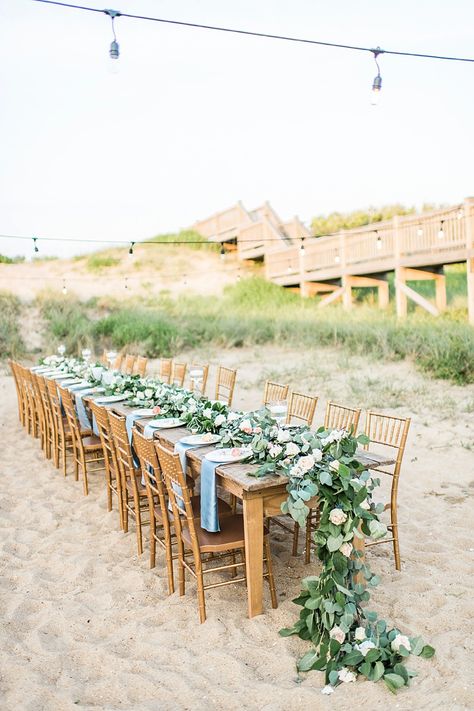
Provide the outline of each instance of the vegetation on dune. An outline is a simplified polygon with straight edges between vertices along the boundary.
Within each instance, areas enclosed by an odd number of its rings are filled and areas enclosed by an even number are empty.
[[[126,302],[104,304],[95,299],[84,304],[72,296],[48,295],[41,300],[42,313],[48,325],[49,333],[54,342],[63,341],[72,353],[86,344],[97,348],[131,346],[151,357],[171,356],[184,349],[209,344],[225,347],[272,343],[306,347],[326,345],[345,347],[352,352],[382,359],[412,359],[419,368],[434,377],[444,378],[460,383],[474,382],[474,329],[466,323],[458,321],[449,314],[438,319],[416,312],[406,321],[400,323],[392,312],[381,312],[363,304],[349,313],[338,307],[317,310],[315,300],[302,300],[296,295],[258,277],[252,277],[227,288],[222,298],[212,299],[196,296],[183,296],[174,300],[165,295],[158,299],[130,299]]]
[[[87,258],[86,267],[90,271],[99,271],[106,268],[117,266],[120,262],[120,258],[115,256],[97,253],[91,255]]]
[[[7,292],[0,292],[0,358],[15,357],[21,356],[24,351],[24,343],[21,334],[19,321],[21,310],[21,303],[17,297]]]
[[[352,229],[379,222],[391,219],[396,215],[404,216],[417,213],[415,207],[407,207],[396,203],[377,207],[372,207],[351,211],[346,213],[334,212],[327,215],[319,215],[313,218],[311,223],[314,236],[320,236],[332,234],[344,229]],[[429,204],[424,204],[422,208],[421,212],[432,211],[442,207]]]

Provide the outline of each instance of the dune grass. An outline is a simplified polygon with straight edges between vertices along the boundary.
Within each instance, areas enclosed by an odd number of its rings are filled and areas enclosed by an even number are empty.
[[[210,344],[219,347],[236,347],[272,343],[286,344],[307,348],[324,345],[340,347],[351,352],[382,360],[410,359],[422,370],[432,376],[460,383],[474,382],[474,328],[448,314],[437,319],[417,312],[401,323],[392,312],[381,312],[368,305],[361,305],[348,312],[339,307],[319,309],[313,300],[302,300],[296,295],[258,277],[252,277],[227,288],[220,299],[192,296],[183,296],[174,300],[163,294],[158,300],[131,299],[126,302],[102,304],[95,300],[83,303],[71,297],[47,296],[42,299],[41,308],[53,341],[62,340],[72,352],[87,343],[99,350],[103,347],[131,347],[151,357],[172,356],[180,351]]]
[[[15,296],[6,292],[0,292],[0,358],[19,357],[24,353],[25,349],[24,343],[21,334],[20,322],[21,306],[20,300]]]

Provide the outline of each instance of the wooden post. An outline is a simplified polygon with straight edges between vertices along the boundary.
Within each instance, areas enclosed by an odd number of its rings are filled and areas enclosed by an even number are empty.
[[[401,244],[399,224],[399,217],[394,215],[393,220],[394,243],[395,261],[395,278],[396,300],[396,312],[398,318],[404,318],[407,316],[408,306],[406,294],[400,286],[401,285],[406,285],[406,280],[404,270],[401,266]]]
[[[388,282],[380,280],[378,287],[378,304],[380,309],[387,309],[389,305],[389,286]]]
[[[446,284],[446,278],[444,274],[437,274],[435,277],[435,301],[437,309],[440,313],[446,310],[447,303]]]
[[[474,198],[467,198],[464,203],[464,217],[466,237],[467,260],[466,261],[467,288],[468,308],[468,318],[470,323],[474,326],[474,223]]]
[[[341,272],[341,283],[343,291],[342,293],[343,305],[344,309],[351,309],[353,304],[352,299],[352,289],[350,280],[347,275],[346,270],[345,234],[344,230],[339,231],[339,249]]]

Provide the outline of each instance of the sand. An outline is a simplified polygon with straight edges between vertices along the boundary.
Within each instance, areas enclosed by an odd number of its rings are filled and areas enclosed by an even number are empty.
[[[308,567],[290,556],[289,541],[283,532],[276,531],[272,544],[280,608],[271,610],[266,590],[266,614],[247,620],[245,589],[234,585],[207,594],[208,620],[199,625],[194,583],[189,583],[186,597],[166,596],[166,577],[161,552],[155,570],[149,570],[147,553],[137,558],[133,527],[127,536],[119,531],[116,511],[107,514],[104,482],[99,475],[92,479],[90,497],[82,497],[82,485],[62,476],[43,456],[37,442],[26,435],[17,420],[15,388],[9,376],[0,378],[1,474],[0,523],[0,709],[4,711],[129,710],[236,710],[294,711],[302,709],[473,709],[472,575],[474,554],[472,503],[474,488],[474,386],[461,388],[421,377],[409,364],[381,364],[326,349],[301,353],[280,347],[214,353],[212,361],[238,364],[237,405],[250,407],[258,404],[264,378],[272,377],[321,396],[316,419],[321,422],[326,397],[354,405],[381,407],[413,418],[400,489],[402,572],[395,572],[390,545],[375,546],[368,555],[373,569],[383,577],[373,596],[373,607],[408,634],[420,634],[438,650],[434,660],[414,659],[410,665],[420,673],[410,688],[392,697],[384,685],[361,681],[340,687],[332,696],[322,696],[323,676],[319,672],[297,675],[294,662],[308,647],[298,638],[280,639],[277,630],[293,622],[297,609],[290,601],[298,592],[300,578],[318,570],[315,563]]]

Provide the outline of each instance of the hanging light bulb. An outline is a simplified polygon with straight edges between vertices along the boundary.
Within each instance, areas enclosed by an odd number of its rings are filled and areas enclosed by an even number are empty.
[[[221,246],[220,253],[220,257],[222,261],[225,259],[226,254],[223,243]]]
[[[133,256],[134,252],[133,249],[135,244],[136,243],[132,241],[130,245],[130,246],[128,254],[131,256]]]
[[[421,225],[417,227],[417,236],[419,237],[423,236],[423,229]]]
[[[66,282],[64,278],[63,280],[62,293],[63,295],[67,295],[67,291]]]
[[[340,263],[340,259],[339,250],[336,250],[335,258],[334,260],[336,264],[338,264]]]
[[[125,280],[124,286],[125,290],[128,290],[128,277],[125,277],[125,278],[124,282]]]
[[[39,252],[39,249],[37,243],[37,239],[39,238],[33,237],[34,252],[37,253]]]
[[[300,251],[301,256],[304,256],[305,252],[304,239],[306,238],[302,237],[304,238],[301,238],[301,242]]]
[[[376,237],[376,247],[379,251],[382,247],[382,239],[380,235],[377,230],[375,231]]]
[[[287,268],[287,272],[290,274],[292,271],[291,263],[290,261]]]
[[[377,59],[379,55],[383,53],[380,47],[375,48],[377,49],[372,50],[374,56],[374,60],[377,68],[377,74],[373,81],[372,88],[372,92],[371,105],[378,105],[381,90],[382,86],[382,78],[380,72],[380,68]]]
[[[438,230],[438,239],[442,240],[443,238],[444,240],[444,220],[441,220],[439,232]]]
[[[113,40],[110,45],[109,54],[111,61],[112,59],[111,72],[118,71],[118,66],[117,61],[120,55],[119,45],[117,41],[114,24],[115,18],[121,15],[121,12],[111,9],[107,9],[103,12],[108,15],[111,19],[113,36]]]

